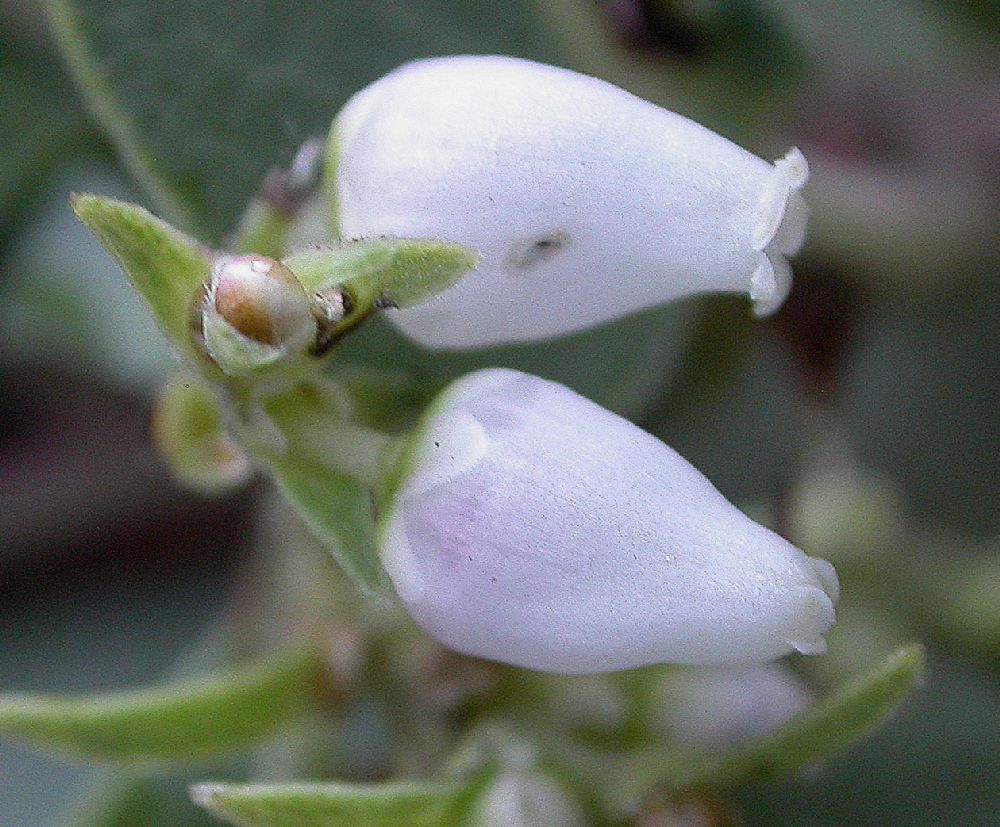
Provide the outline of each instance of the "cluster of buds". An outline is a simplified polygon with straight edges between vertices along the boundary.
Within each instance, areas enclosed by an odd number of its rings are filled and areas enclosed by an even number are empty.
[[[775,311],[787,294],[792,278],[787,259],[802,245],[807,211],[799,193],[808,173],[797,149],[772,165],[698,125],[593,78],[521,60],[496,57],[458,57],[415,62],[355,94],[333,124],[329,150],[341,241],[299,251],[282,261],[247,255],[215,257],[199,315],[204,349],[225,375],[244,376],[321,355],[346,332],[383,308],[404,333],[430,348],[471,348],[556,337],[686,296],[718,292],[746,293],[759,314]],[[593,674],[663,662],[709,665],[766,662],[790,652],[822,653],[839,591],[835,571],[743,515],[685,460],[657,439],[563,386],[516,371],[489,369],[472,373],[444,389],[409,433],[391,442],[357,479],[373,490],[379,558],[401,600],[418,624],[438,641],[461,653],[543,671]],[[316,438],[308,461],[346,471],[354,425],[331,438]]]

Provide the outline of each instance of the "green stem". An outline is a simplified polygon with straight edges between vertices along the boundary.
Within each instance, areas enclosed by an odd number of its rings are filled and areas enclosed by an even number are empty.
[[[382,453],[391,440],[391,436],[375,429],[350,420],[344,407],[349,401],[338,398],[329,385],[313,383],[301,385],[263,401],[264,411],[281,432],[287,441],[287,449],[314,462],[330,467],[355,479],[370,488],[374,486],[379,475]]]
[[[294,428],[294,443],[297,450],[307,455],[312,459],[351,476],[371,488],[375,486],[378,478],[381,464],[380,460],[383,450],[391,440],[390,436],[370,428],[330,417],[305,423],[298,423]]]
[[[253,253],[279,259],[285,254],[285,242],[294,220],[294,216],[276,209],[264,199],[258,197],[252,201],[241,219],[239,227],[229,246],[234,253]]]

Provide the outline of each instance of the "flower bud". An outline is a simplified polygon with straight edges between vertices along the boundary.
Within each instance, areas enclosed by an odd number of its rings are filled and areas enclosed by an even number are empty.
[[[277,361],[287,355],[304,353],[316,335],[316,323],[309,300],[293,273],[278,261],[258,255],[218,256],[212,263],[210,280],[202,310],[203,333],[207,350],[225,372],[235,374],[257,369]]]
[[[540,670],[567,673],[596,673],[664,662],[707,664],[763,662],[795,650],[810,654],[825,651],[823,635],[833,622],[838,580],[830,564],[807,556],[736,509],[689,463],[651,435],[556,383],[510,370],[495,369],[475,372],[452,384],[432,405],[387,472],[379,528],[380,554],[397,592],[416,622],[437,640],[463,653]]]
[[[805,683],[784,664],[767,663],[750,665],[702,667],[673,671],[665,675],[659,687],[659,696],[651,711],[651,726],[654,732],[663,732],[681,743],[694,748],[717,751],[741,745],[763,737],[812,705],[814,698]]]
[[[482,258],[477,270],[426,305],[390,314],[405,333],[428,346],[461,348],[540,339],[569,333],[684,296],[713,292],[749,293],[760,315],[774,311],[790,289],[791,273],[786,257],[798,251],[805,231],[806,209],[798,191],[808,177],[805,160],[795,148],[773,165],[684,117],[659,108],[605,82],[566,70],[513,58],[464,56],[417,61],[397,70],[353,96],[334,123],[330,151],[338,160],[336,188],[342,236],[351,238],[385,235],[439,239],[479,250]]]

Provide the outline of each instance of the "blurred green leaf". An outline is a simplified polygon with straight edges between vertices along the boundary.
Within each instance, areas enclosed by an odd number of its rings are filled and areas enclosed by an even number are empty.
[[[344,339],[338,350],[338,358],[390,370],[410,372],[416,379],[425,383],[429,395],[465,373],[484,367],[508,367],[532,373],[567,385],[588,398],[618,413],[633,417],[644,413],[650,399],[658,397],[673,376],[677,360],[688,340],[692,311],[691,304],[681,303],[645,311],[591,330],[545,342],[472,351],[428,351],[403,336],[387,319],[375,317],[355,334]]]
[[[191,797],[198,804],[239,827],[446,827],[463,823],[462,816],[478,786],[476,781],[464,783],[433,783],[399,782],[365,785],[338,783],[240,784],[200,784],[191,787]]]
[[[848,682],[814,707],[799,715],[772,733],[751,744],[719,755],[680,762],[670,783],[674,788],[713,787],[732,787],[788,775],[805,766],[827,758],[860,738],[884,720],[922,675],[925,662],[925,651],[919,644],[911,644],[895,652],[866,674]]]
[[[886,827],[891,824],[912,827],[980,827],[997,824],[997,792],[1000,788],[1000,702],[996,672],[933,651],[925,683],[901,709],[890,725],[882,728],[850,751],[831,760],[821,773],[805,773],[779,784],[752,786],[733,792],[748,827],[818,827],[822,825],[850,825],[854,827]]]
[[[58,820],[60,827],[163,827],[166,823],[172,827],[209,827],[217,822],[179,795],[178,787],[183,791],[183,784],[175,779],[160,779],[114,775],[100,780],[89,787],[79,803]]]
[[[317,671],[316,658],[301,649],[242,668],[168,686],[74,698],[54,695],[10,693],[0,697],[0,734],[25,739],[38,745],[91,759],[130,764],[189,761],[231,750],[263,736],[299,711]]]
[[[933,535],[917,539],[913,544],[917,553],[909,566],[904,562],[897,562],[897,585],[907,596],[906,608],[940,633],[947,636],[965,648],[1000,665],[1000,557],[996,541],[976,547],[959,539]]]
[[[77,215],[119,264],[133,285],[146,301],[160,327],[178,350],[198,365],[206,365],[207,361],[194,346],[190,331],[191,310],[201,286],[209,277],[209,254],[195,242],[139,206],[89,194],[83,194],[72,197],[72,205]]]
[[[71,88],[55,56],[41,44],[12,30],[13,26],[0,19],[0,37],[4,46],[0,53],[0,241],[7,235],[9,220],[23,202],[40,187],[49,172],[66,157],[70,149],[89,139],[88,128],[82,111],[75,103]]]
[[[337,111],[351,94],[404,61],[423,56],[461,52],[499,52],[539,58],[554,57],[537,20],[533,0],[517,0],[499,5],[488,0],[425,0],[419,4],[394,0],[303,0],[297,3],[159,3],[154,0],[45,0],[54,31],[93,115],[109,134],[129,168],[152,193],[159,208],[178,225],[214,243],[230,230],[271,166],[286,164],[299,143],[316,134],[325,134]]]

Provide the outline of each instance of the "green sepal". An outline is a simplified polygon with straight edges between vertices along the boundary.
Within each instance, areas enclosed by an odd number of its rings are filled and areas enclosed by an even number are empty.
[[[439,241],[390,238],[386,237],[307,248],[288,257],[282,261],[295,275],[308,293],[320,294],[338,287],[348,296],[350,304],[347,314],[331,331],[332,339],[350,329],[376,310],[383,307],[412,307],[428,300],[451,286],[478,263],[479,253],[464,247]]]
[[[224,429],[222,417],[217,400],[199,380],[187,374],[177,374],[161,389],[154,411],[152,429],[153,440],[173,475],[178,481],[200,493],[208,495],[224,494],[246,482],[253,472],[249,458]]]
[[[208,361],[195,345],[191,329],[191,321],[193,310],[209,277],[211,253],[195,241],[139,206],[92,194],[76,194],[71,197],[71,204],[76,214],[122,268],[131,283],[144,299],[161,329],[179,351],[197,365],[210,370]]]
[[[637,776],[657,776],[653,783],[665,783],[673,790],[732,788],[788,776],[804,767],[826,759],[858,740],[883,721],[906,695],[924,672],[925,650],[921,644],[910,644],[894,652],[866,673],[845,683],[818,704],[795,717],[773,732],[747,745],[714,755],[680,755],[670,760],[668,766],[654,767],[656,757],[646,754],[636,765]]]
[[[77,697],[42,694],[10,693],[0,697],[0,734],[20,738],[55,751],[99,761],[136,766],[182,763],[219,755],[258,739],[299,713],[312,689],[320,666],[315,653],[300,648],[244,667],[166,686]]]
[[[377,555],[370,489],[357,479],[339,470],[301,456],[291,451],[282,456],[268,456],[263,458],[283,495],[317,538],[364,592],[375,595],[387,594],[387,577]]]
[[[467,824],[466,813],[482,785],[481,777],[463,782],[398,782],[363,784],[308,782],[281,784],[199,784],[191,787],[191,797],[199,805],[238,827],[448,827]]]
[[[331,379],[315,378],[258,400],[262,420],[268,423],[280,437],[272,446],[258,439],[257,457],[271,472],[281,492],[317,538],[363,591],[371,595],[388,595],[388,580],[378,556],[375,539],[375,519],[372,485],[381,456],[390,438],[358,420],[379,414],[371,409],[372,399],[358,407],[349,385]],[[375,388],[372,394],[382,396]]]
[[[286,359],[287,353],[281,348],[251,339],[233,328],[222,316],[214,312],[202,313],[202,330],[206,349],[220,369],[228,375],[245,375],[276,367]]]

